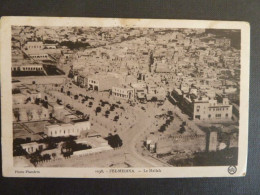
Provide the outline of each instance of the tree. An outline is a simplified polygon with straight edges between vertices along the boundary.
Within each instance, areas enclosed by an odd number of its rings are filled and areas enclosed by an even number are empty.
[[[52,153],[52,155],[51,155],[54,160],[56,157],[56,153]]]
[[[20,144],[19,145],[15,144],[14,143],[13,150],[13,156],[25,156],[27,154],[26,151],[22,148]]]
[[[61,148],[61,152],[65,158],[66,157],[67,157],[73,154],[73,148],[75,147],[76,143],[74,140],[67,140],[67,141],[63,143]]]
[[[47,44],[56,44],[57,42],[53,40],[44,40],[44,43]]]
[[[109,134],[107,138],[106,139],[108,140],[108,144],[113,148],[121,147],[123,144],[122,140],[121,139],[118,134],[115,135]]]
[[[166,126],[164,125],[162,125],[159,130],[159,132],[164,132],[166,130]]]
[[[31,97],[29,97],[25,100],[25,104],[27,104],[30,100],[31,102]]]
[[[42,156],[41,156],[39,151],[37,151],[35,152],[31,154],[30,153],[29,159],[30,157],[30,161],[35,167],[37,163],[43,160]]]
[[[156,102],[157,101],[157,97],[152,97],[151,100],[152,102]]]
[[[50,160],[51,158],[50,154],[44,154],[42,157],[43,160]]]
[[[17,108],[13,110],[15,118],[18,120],[16,121],[20,121],[20,110],[21,109]]]
[[[49,150],[54,149],[57,147],[57,143],[56,143],[54,138],[52,137],[46,137],[48,138],[44,139],[44,141],[47,145],[47,149]]]
[[[110,111],[108,110],[105,112],[105,116],[108,117],[110,113]]]
[[[68,78],[73,78],[74,76],[73,71],[71,69],[68,74]]]
[[[178,132],[182,134],[186,131],[185,127],[183,126],[181,126],[180,130]]]
[[[96,116],[97,114],[97,113],[101,112],[101,107],[97,107],[95,113],[96,111]]]
[[[26,110],[26,112],[28,120],[29,122],[32,118],[32,111],[30,110]]]
[[[47,110],[48,108],[48,101],[43,101],[43,105]]]
[[[35,104],[39,105],[40,103],[40,99],[39,98],[35,98]]]
[[[114,111],[115,110],[115,106],[113,105],[110,106],[110,111]]]
[[[119,117],[117,114],[114,118],[114,121],[118,121]]]
[[[60,44],[60,46],[66,46],[70,49],[73,50],[75,49],[86,48],[91,45],[88,43],[78,42],[66,41],[62,41]]]
[[[74,100],[77,100],[78,99],[78,95],[74,95]]]

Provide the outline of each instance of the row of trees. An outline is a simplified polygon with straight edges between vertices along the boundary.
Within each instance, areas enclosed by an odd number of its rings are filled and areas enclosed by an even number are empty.
[[[38,165],[36,164],[42,161],[46,161],[51,160],[51,155],[49,154],[47,154],[41,155],[40,151],[36,151],[36,152],[29,155],[30,161],[34,166]],[[56,156],[56,155],[54,152],[52,155],[55,156],[54,159]]]
[[[174,119],[173,115],[171,114],[173,114],[172,111],[168,111],[167,115],[162,115],[158,117],[167,117],[166,122],[159,128],[159,132],[164,132],[166,129]]]
[[[72,50],[83,48],[85,49],[86,48],[90,46],[90,44],[88,43],[81,42],[75,41],[77,42],[68,41],[64,41],[60,43],[60,46],[65,46]]]
[[[46,99],[36,98],[35,99],[35,104],[39,105],[42,104],[42,106],[46,108],[47,110],[48,108],[48,99],[46,95],[45,98]]]
[[[67,41],[63,41],[59,43],[59,42],[51,40],[45,40],[44,43],[49,44],[59,44],[61,46],[65,46],[72,50],[75,49],[86,48],[90,46],[90,44],[88,43],[81,42],[75,41],[77,42]]]

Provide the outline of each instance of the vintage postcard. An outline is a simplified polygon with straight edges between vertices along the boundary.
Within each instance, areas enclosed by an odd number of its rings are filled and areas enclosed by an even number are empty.
[[[1,66],[2,166],[3,175],[7,177],[52,177],[103,178],[158,178],[191,177],[226,177],[245,176],[247,163],[248,125],[250,28],[247,22],[217,21],[144,19],[80,18],[32,17],[2,17],[1,22]]]

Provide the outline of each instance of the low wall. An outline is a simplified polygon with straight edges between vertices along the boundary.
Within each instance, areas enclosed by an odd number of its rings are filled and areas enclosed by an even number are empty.
[[[76,151],[75,153],[74,151],[72,156],[83,156],[96,153],[103,152],[109,150],[110,150],[114,149],[109,146],[104,146],[106,147],[100,147],[91,149]]]
[[[64,75],[59,75],[57,76],[35,76],[19,77],[12,77],[12,79],[21,81],[24,84],[33,84],[33,82],[36,84],[61,84],[65,82],[66,78],[66,76]]]
[[[156,152],[158,154],[165,153],[173,151],[190,151],[188,152],[204,151],[206,148],[206,136],[204,135],[195,135],[193,136],[176,136],[168,138],[161,138],[158,140]]]

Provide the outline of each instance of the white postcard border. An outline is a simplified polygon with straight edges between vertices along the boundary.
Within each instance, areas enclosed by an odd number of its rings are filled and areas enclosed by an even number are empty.
[[[1,94],[2,138],[2,166],[3,176],[10,177],[57,177],[80,178],[150,178],[197,177],[224,177],[245,176],[247,163],[248,129],[249,89],[249,74],[250,28],[249,23],[245,22],[215,21],[191,20],[137,19],[123,19],[101,18],[69,18],[47,17],[1,17],[1,43],[0,47],[1,51]],[[154,168],[160,172],[151,172],[150,167],[144,168],[71,168],[67,167],[53,168],[23,168],[13,167],[12,145],[13,139],[12,122],[11,65],[11,25],[52,26],[93,26],[108,27],[123,26],[128,27],[179,28],[202,28],[225,29],[241,29],[241,72],[240,115],[239,140],[239,150],[237,172],[231,176],[228,172],[228,166],[196,167],[167,167]]]

